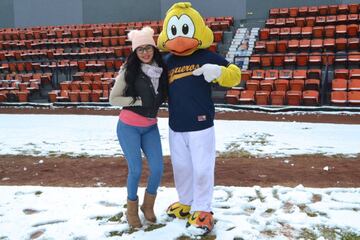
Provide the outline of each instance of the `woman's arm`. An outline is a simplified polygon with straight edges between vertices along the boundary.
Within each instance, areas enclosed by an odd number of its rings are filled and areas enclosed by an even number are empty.
[[[125,71],[124,69],[119,72],[119,73],[115,80],[115,83],[110,93],[109,100],[110,104],[114,106],[120,106],[124,107],[129,106],[142,106],[142,102],[140,98],[138,99],[133,103],[133,97],[123,96],[126,85],[125,78]]]

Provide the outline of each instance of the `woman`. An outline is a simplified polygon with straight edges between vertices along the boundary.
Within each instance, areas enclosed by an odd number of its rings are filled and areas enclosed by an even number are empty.
[[[129,32],[128,37],[132,42],[132,52],[128,57],[126,62],[120,70],[113,88],[110,94],[110,104],[123,107],[120,113],[117,128],[117,134],[120,145],[123,151],[128,164],[127,193],[127,212],[126,214],[129,225],[134,228],[140,228],[142,225],[138,213],[138,199],[137,192],[142,170],[142,162],[141,149],[147,159],[150,172],[142,206],[140,208],[143,213],[146,220],[150,222],[156,222],[156,217],[153,210],[154,203],[158,187],[160,183],[163,170],[163,160],[160,136],[157,124],[157,112],[160,106],[165,100],[167,93],[167,72],[160,53],[156,46],[153,37],[154,31],[149,27],[145,27],[140,30],[133,30]]]

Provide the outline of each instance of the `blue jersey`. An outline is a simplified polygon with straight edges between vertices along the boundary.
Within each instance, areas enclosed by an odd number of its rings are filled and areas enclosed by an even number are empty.
[[[192,75],[192,71],[207,63],[215,64],[226,67],[229,63],[225,58],[220,55],[207,50],[201,50],[203,49],[195,51],[191,56],[178,56],[171,54],[171,53],[165,56],[165,62],[168,68],[169,74],[169,125],[172,130],[176,132],[185,132],[202,130],[213,126],[213,122],[215,113],[214,104],[211,95],[211,84],[206,81],[203,75],[197,76]]]

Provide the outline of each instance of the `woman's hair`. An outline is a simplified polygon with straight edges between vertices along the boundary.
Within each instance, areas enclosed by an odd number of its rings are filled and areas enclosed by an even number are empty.
[[[138,57],[135,50],[128,56],[126,63],[125,64],[125,77],[126,87],[124,91],[124,93],[128,96],[134,97],[133,98],[133,102],[135,102],[136,98],[139,95],[136,93],[135,84],[136,78],[137,78],[141,70],[141,61]],[[154,51],[153,59],[157,64],[157,65],[163,69],[163,71],[159,80],[159,86],[160,90],[163,94],[164,97],[167,97],[167,91],[168,85],[167,78],[168,76],[167,69],[162,58],[161,54],[157,48],[153,47]]]

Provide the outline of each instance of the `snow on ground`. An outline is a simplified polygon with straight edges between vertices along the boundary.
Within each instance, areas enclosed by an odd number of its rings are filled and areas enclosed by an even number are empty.
[[[65,154],[75,156],[85,155],[118,156],[122,154],[116,135],[117,116],[66,115],[12,115],[3,114],[0,118],[0,140],[2,144],[0,155],[11,154],[19,154],[43,156]],[[341,154],[352,155],[360,152],[360,142],[358,138],[360,134],[360,125],[288,122],[246,121],[237,121],[215,120],[216,148],[218,152],[223,152],[229,149],[247,151],[253,155],[262,156],[282,156],[298,154]],[[167,118],[159,118],[159,126],[162,142],[164,155],[169,155]]]
[[[74,240],[109,239],[176,239],[183,235],[198,239],[185,227],[186,221],[168,219],[164,213],[169,204],[177,200],[176,190],[172,188],[160,188],[155,209],[159,223],[151,227],[147,224],[137,232],[129,231],[125,218],[126,188],[73,188],[26,186],[0,186],[0,240],[37,239],[70,239]],[[301,185],[295,188],[276,186],[271,188],[215,186],[213,208],[216,224],[212,234],[218,239],[330,239],[339,239],[345,236],[356,236],[352,239],[360,239],[360,188],[327,188],[321,189],[305,188]],[[0,118],[0,154],[20,154],[44,156],[48,155],[67,154],[76,156],[83,155],[101,155],[108,156],[121,155],[115,132],[117,117],[112,116],[44,115],[10,115],[2,114]],[[256,155],[280,156],[284,155],[321,153],[326,154],[358,154],[360,150],[360,125],[281,122],[228,121],[215,121],[217,140],[216,151],[223,152],[230,150],[244,150]],[[164,155],[169,155],[168,141],[167,119],[159,118],[159,126],[163,143]],[[139,192],[140,200],[145,189],[141,188]]]
[[[0,239],[29,239],[33,236],[40,236],[39,239],[140,239],[175,239],[181,236],[192,236],[185,226],[186,220],[169,219],[164,213],[168,205],[177,200],[174,188],[160,188],[157,199],[155,209],[159,224],[151,232],[148,224],[138,231],[130,233],[125,218],[126,188],[66,188],[27,186],[12,187],[0,186]],[[271,188],[249,187],[232,187],[216,186],[214,194],[213,208],[216,224],[212,233],[216,238],[225,240],[237,238],[250,239],[296,239],[304,233],[304,229],[320,235],[325,228],[336,232],[339,237],[347,233],[360,234],[360,189],[349,189],[331,188],[325,189],[305,188],[301,186],[294,188],[275,186]],[[110,219],[117,214],[121,219]],[[139,195],[143,195],[144,189],[140,188]],[[140,218],[144,221],[142,213]]]

